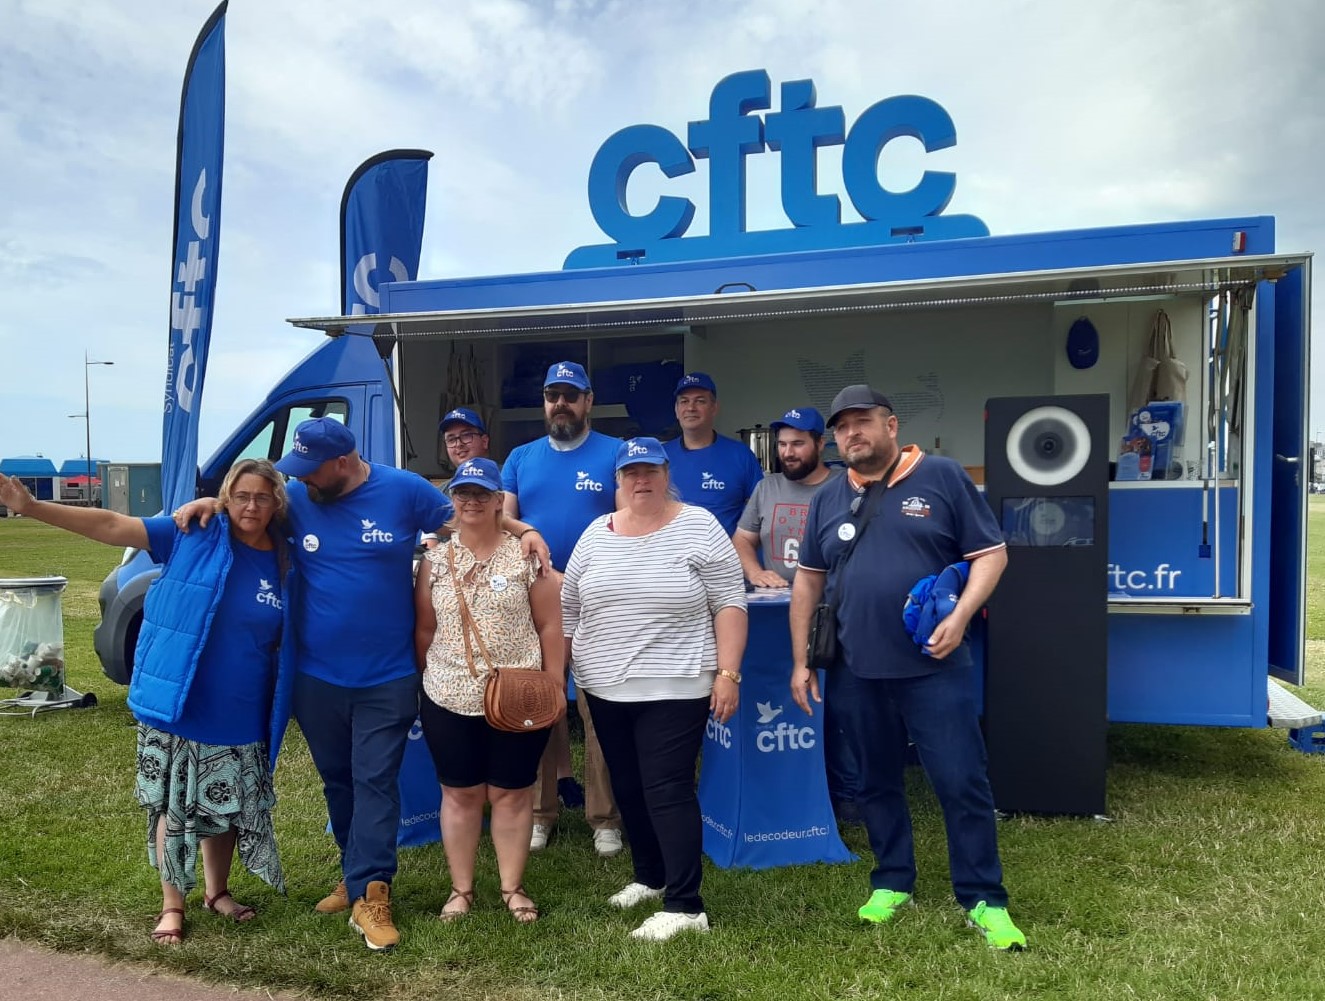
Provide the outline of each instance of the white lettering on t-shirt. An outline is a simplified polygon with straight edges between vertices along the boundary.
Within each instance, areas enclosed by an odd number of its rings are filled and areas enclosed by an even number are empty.
[[[366,519],[361,519],[361,524],[363,531],[361,537],[361,541],[365,543],[390,543],[394,541],[393,534],[376,528],[376,522]]]

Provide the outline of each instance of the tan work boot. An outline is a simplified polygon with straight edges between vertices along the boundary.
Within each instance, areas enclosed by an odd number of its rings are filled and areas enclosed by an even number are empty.
[[[342,879],[331,892],[317,903],[314,908],[316,912],[323,914],[335,914],[343,912],[349,909],[349,901],[345,883]]]
[[[354,902],[349,921],[350,926],[363,937],[368,948],[375,951],[389,950],[399,942],[399,934],[392,920],[389,885],[383,881],[370,881],[365,888],[365,894]]]

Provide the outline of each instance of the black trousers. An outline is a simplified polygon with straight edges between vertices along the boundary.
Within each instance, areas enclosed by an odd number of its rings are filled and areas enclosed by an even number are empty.
[[[635,881],[653,888],[665,888],[663,910],[693,914],[705,910],[700,894],[701,879],[702,823],[695,783],[696,766],[709,710],[709,698],[644,702],[612,702],[585,692],[625,831],[630,841]]]

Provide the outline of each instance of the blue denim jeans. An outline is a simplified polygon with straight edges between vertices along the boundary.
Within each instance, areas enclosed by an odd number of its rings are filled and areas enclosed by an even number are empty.
[[[418,714],[419,675],[415,674],[368,688],[344,688],[298,673],[294,684],[293,709],[323,784],[333,834],[340,850],[342,871],[351,903],[363,895],[368,882],[378,880],[390,883],[397,869],[397,840],[401,809],[398,778],[409,732]]]
[[[860,786],[857,798],[876,860],[871,877],[872,888],[913,892],[916,876],[913,836],[903,780],[909,734],[943,811],[954,894],[963,908],[970,909],[982,900],[993,906],[1007,906],[997,842],[995,807],[987,773],[986,751],[978,719],[972,666],[947,668],[929,676],[897,679],[853,679],[853,697],[844,703],[844,720],[860,758]]]
[[[857,799],[860,783],[860,767],[857,753],[845,719],[846,709],[854,698],[854,686],[857,682],[856,677],[841,664],[823,672],[823,723],[824,759],[829,797],[835,809],[841,804],[852,802]]]

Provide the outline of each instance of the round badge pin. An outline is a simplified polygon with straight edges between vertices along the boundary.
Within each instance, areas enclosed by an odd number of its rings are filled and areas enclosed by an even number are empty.
[[[842,541],[849,541],[854,538],[856,531],[855,525],[850,522],[845,522],[840,525],[837,534]]]
[[[302,545],[306,552],[313,553],[319,549],[320,545],[320,541],[316,535],[310,534],[303,536]]]
[[[499,593],[505,590],[508,585],[507,579],[502,575],[494,575],[491,579],[491,589],[495,592]]]

